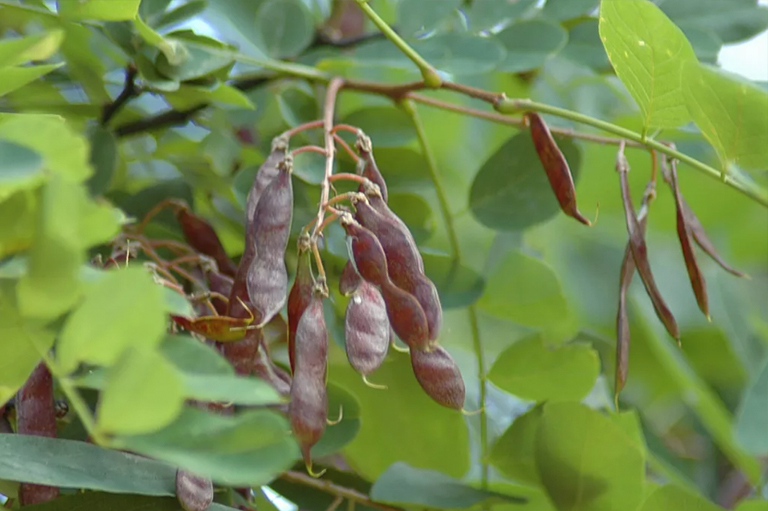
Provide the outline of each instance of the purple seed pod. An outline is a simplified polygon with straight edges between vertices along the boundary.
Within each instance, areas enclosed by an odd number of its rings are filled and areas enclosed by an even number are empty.
[[[436,402],[446,407],[458,410],[463,408],[465,396],[465,388],[463,379],[456,364],[448,352],[443,348],[439,346],[431,351],[411,351],[411,357],[412,367],[417,380],[424,391]]]
[[[348,360],[353,368],[363,376],[367,376],[379,367],[386,357],[390,340],[390,327],[385,304],[383,297],[376,287],[363,280],[357,290],[352,294],[345,313],[345,347]]]

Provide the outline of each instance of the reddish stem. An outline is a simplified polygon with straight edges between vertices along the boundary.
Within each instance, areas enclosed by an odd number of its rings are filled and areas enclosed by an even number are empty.
[[[320,154],[326,156],[326,150],[320,146],[312,145],[306,145],[308,146],[303,146],[291,151],[291,155],[295,156],[302,153],[311,152]]]
[[[356,163],[359,161],[359,157],[352,149],[345,140],[341,138],[337,133],[333,133],[333,137],[335,141],[345,149],[345,150]]]
[[[333,134],[339,131],[346,131],[352,133],[356,135],[361,131],[360,128],[351,125],[345,124],[337,124],[329,131]]]
[[[311,121],[300,125],[290,129],[283,133],[283,136],[289,137],[289,138],[303,131],[319,128],[323,126],[323,120],[317,120],[315,121]]]
[[[333,182],[341,180],[347,180],[356,182],[360,184],[365,184],[368,180],[368,179],[360,175],[348,173],[339,173],[333,175],[329,177],[329,181]]]

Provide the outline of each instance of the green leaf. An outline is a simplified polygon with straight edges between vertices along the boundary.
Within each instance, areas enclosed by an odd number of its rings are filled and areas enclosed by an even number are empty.
[[[304,83],[298,83],[296,84],[290,84],[281,89],[276,98],[280,113],[287,124],[292,127],[317,119],[320,115],[320,111],[317,100],[310,86]]]
[[[24,86],[44,75],[62,66],[63,64],[55,64],[31,66],[2,68],[3,79],[0,83],[0,97]]]
[[[496,0],[475,0],[471,3],[468,15],[470,28],[475,32],[491,29],[508,20],[520,17],[538,1],[536,0],[520,0],[513,2],[500,2]]]
[[[740,501],[734,511],[768,511],[768,500],[758,499],[747,499]]]
[[[72,20],[78,20],[91,19],[109,21],[113,21],[130,20],[137,16],[140,0],[58,0],[58,11],[60,16],[65,19]]]
[[[568,38],[568,42],[561,52],[560,55],[574,62],[599,70],[607,69],[611,65],[599,35],[598,22],[596,19],[588,18],[570,27]]]
[[[426,274],[433,282],[438,290],[443,309],[467,307],[477,301],[483,293],[485,282],[481,275],[470,268],[463,265],[456,266],[454,259],[450,256],[441,254],[422,253]]]
[[[768,166],[768,148],[764,135],[768,130],[768,91],[732,75],[728,75],[714,68],[693,62],[685,65],[684,75],[686,82],[685,99],[694,121],[704,135],[717,152],[726,171],[730,162],[746,170],[765,170]]]
[[[168,35],[165,39],[175,46],[175,50],[179,54],[170,60],[165,53],[161,53],[157,58],[155,65],[157,71],[166,77],[179,81],[185,81],[199,79],[229,66],[233,63],[233,58],[223,52],[225,46],[217,41],[212,39],[185,32],[175,32]]]
[[[765,432],[768,428],[768,409],[765,405],[768,400],[768,359],[763,365],[762,369],[753,381],[744,391],[735,424],[737,441],[748,451],[756,455],[768,455],[768,436]]]
[[[89,290],[83,302],[68,319],[63,328],[60,340],[57,346],[57,358],[63,370],[68,372],[76,368],[79,361],[107,365],[114,363],[127,346],[150,347],[157,345],[163,338],[166,326],[163,296],[160,286],[156,285],[147,271],[142,268],[130,268],[109,272]]]
[[[689,80],[683,80],[683,66],[689,62],[696,62],[694,51],[683,33],[656,5],[646,0],[605,0],[601,3],[599,29],[601,38],[609,58],[617,74],[641,109],[644,127],[672,128],[687,123],[690,118],[683,94]]]
[[[160,352],[180,370],[186,373],[202,375],[234,375],[234,370],[228,361],[213,347],[189,336],[181,335],[167,336],[159,346]]]
[[[542,14],[547,17],[556,20],[566,20],[588,14],[598,6],[600,0],[547,0],[543,9]]]
[[[46,503],[29,506],[24,506],[33,511],[81,511],[86,509],[99,510],[128,511],[183,511],[178,499],[169,497],[163,498],[143,496],[88,492],[74,495],[67,495]],[[213,502],[205,511],[237,511],[234,508]]]
[[[559,24],[543,20],[525,20],[511,25],[497,35],[498,40],[506,47],[506,59],[499,64],[497,70],[505,72],[518,72],[530,70],[542,66],[549,57],[562,49],[566,45],[568,33]]]
[[[473,214],[478,221],[489,228],[505,231],[524,229],[551,219],[561,210],[528,132],[520,132],[508,140],[484,163],[475,177],[470,190],[469,204]],[[557,141],[559,146],[569,164],[575,182],[578,178],[581,161],[580,152],[575,144],[567,139]]]
[[[273,405],[284,401],[277,392],[263,380],[253,377],[240,377],[232,375],[203,375],[186,373],[184,377],[185,392],[186,397],[204,402],[229,402],[242,405],[256,406]]]
[[[0,436],[0,449],[4,454],[0,459],[0,478],[13,481],[43,484],[65,488],[88,489],[112,492],[162,496],[175,496],[175,468],[157,461],[104,448],[85,442],[26,435],[15,435],[5,434]]]
[[[499,388],[524,399],[536,401],[578,401],[585,397],[593,387],[600,371],[600,365],[597,353],[585,344],[572,344],[551,348],[547,347],[541,335],[532,335],[516,342],[498,356],[487,377]]]
[[[442,0],[438,1],[410,0],[403,0],[398,3],[398,28],[401,34],[408,35],[419,33],[427,33],[437,28],[445,20],[456,13],[456,11],[461,5],[461,0]]]
[[[535,452],[535,441],[543,409],[541,405],[537,405],[515,419],[503,434],[497,439],[490,452],[490,463],[506,476],[522,483],[526,483],[536,486],[541,485],[536,465]]]
[[[111,434],[140,434],[155,431],[168,425],[180,414],[184,403],[184,384],[181,376],[169,361],[154,350],[128,347],[110,370],[106,385],[100,397],[97,426],[102,433]]]
[[[497,40],[489,38],[483,38],[461,33],[450,33],[437,35],[412,46],[429,62],[438,70],[455,75],[474,75],[490,71],[498,65],[505,58],[505,49]]]
[[[440,509],[464,509],[491,500],[498,503],[509,502],[523,502],[525,501],[497,493],[474,488],[459,480],[448,476],[438,471],[415,468],[406,463],[398,462],[390,466],[375,482],[369,494],[374,501],[392,504],[411,504]]]
[[[372,140],[374,147],[374,158],[376,155],[376,147],[398,147],[405,146],[415,140],[416,136],[412,121],[401,109],[382,106],[377,106],[357,110],[346,115],[340,122],[358,127],[364,131]]]
[[[0,201],[4,200],[19,190],[30,189],[40,184],[45,178],[43,171],[43,159],[38,153],[24,146],[0,139],[0,159],[3,163],[3,171],[0,175]]]
[[[571,313],[558,278],[549,265],[539,260],[514,250],[506,257],[495,271],[487,277],[485,290],[478,303],[479,307],[490,314],[502,318],[530,327],[554,328],[567,320]]]
[[[38,326],[27,323],[21,318],[14,298],[13,287],[7,283],[1,283],[0,288],[0,338],[4,340],[0,345],[0,406],[4,405],[17,391],[25,382],[40,360],[40,353],[52,347],[54,337],[53,333]],[[0,479],[5,478],[0,473]]]
[[[164,13],[153,25],[158,28],[170,25],[178,24],[203,12],[207,6],[208,2],[205,0],[191,0],[179,6]]]
[[[717,511],[723,509],[704,498],[682,487],[671,484],[666,484],[655,489],[650,493],[640,509],[640,511]]]
[[[210,478],[217,483],[234,486],[255,486],[268,483],[278,474],[288,469],[300,456],[298,446],[292,438],[287,421],[277,413],[265,410],[249,411],[233,416],[224,416],[186,407],[180,417],[169,426],[159,431],[147,435],[118,437],[113,441],[116,448],[127,449],[171,463],[197,474]]]
[[[730,43],[745,40],[760,33],[768,27],[768,9],[753,0],[699,0],[694,2],[690,1],[667,1],[660,4],[662,9],[671,20],[680,26],[691,26],[714,31],[723,42]]]
[[[0,139],[10,141],[37,151],[44,158],[46,168],[50,171],[67,177],[72,180],[82,181],[88,178],[92,173],[92,169],[88,162],[89,148],[86,138],[72,129],[65,119],[57,115],[41,114],[0,114]]]
[[[297,0],[269,0],[261,4],[257,12],[255,30],[261,38],[261,45],[271,57],[278,59],[290,58],[300,54],[310,45],[314,36],[314,24],[311,13],[304,2]]]
[[[369,376],[370,381],[389,387],[386,391],[371,388],[365,384],[359,374],[353,371],[345,360],[339,364],[333,364],[329,371],[330,380],[353,394],[360,404],[362,419],[359,433],[343,451],[346,459],[360,475],[370,480],[376,479],[393,463],[401,461],[420,468],[440,470],[453,477],[462,477],[468,468],[469,450],[467,427],[461,413],[442,407],[431,400],[423,391],[415,379],[408,356],[400,353],[391,353],[378,370]],[[420,435],[397,435],[392,432],[421,431]],[[424,442],[422,438],[429,438],[430,442]]]
[[[0,202],[0,258],[23,251],[30,247],[34,238],[36,225],[36,217],[39,194],[29,191],[21,191],[14,194]]]
[[[17,65],[30,61],[35,61],[46,60],[56,53],[64,38],[64,31],[60,30],[52,30],[48,32],[15,39],[6,39],[0,42],[0,68]]]
[[[607,416],[578,403],[545,403],[536,439],[536,462],[542,484],[556,508],[574,511],[614,511],[618,509],[637,509],[643,497],[643,489],[645,482],[645,459],[643,447]]]
[[[422,196],[411,193],[402,193],[396,192],[388,195],[388,205],[393,212],[405,222],[414,238],[417,243],[421,243],[430,237],[435,229],[435,221],[433,217],[433,213],[428,202]]]
[[[179,41],[165,38],[153,29],[137,16],[133,21],[134,28],[141,38],[148,44],[160,50],[166,58],[169,65],[176,66],[180,65],[188,58],[188,54],[182,43]]]
[[[90,145],[91,149],[90,160],[95,172],[88,181],[88,185],[92,194],[99,195],[108,189],[118,164],[118,153],[117,140],[113,132],[103,127],[99,126],[94,128],[90,136]]]

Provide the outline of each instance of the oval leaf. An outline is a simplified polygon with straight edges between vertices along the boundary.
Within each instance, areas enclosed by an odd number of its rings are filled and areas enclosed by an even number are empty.
[[[513,72],[527,71],[542,66],[549,56],[555,54],[565,46],[567,39],[567,32],[559,24],[543,20],[528,20],[512,24],[496,36],[506,49],[506,58],[497,67],[498,71]]]

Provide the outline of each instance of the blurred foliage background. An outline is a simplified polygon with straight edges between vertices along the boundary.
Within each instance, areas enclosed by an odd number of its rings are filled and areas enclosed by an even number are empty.
[[[393,352],[371,379],[389,390],[368,389],[347,364],[343,349],[343,313],[346,303],[333,284],[347,258],[342,229],[329,228],[323,253],[333,290],[327,313],[333,339],[328,383],[354,403],[345,410],[347,428],[326,451],[337,468],[324,477],[343,486],[356,486],[377,500],[401,506],[552,510],[766,509],[765,464],[768,448],[768,216],[764,206],[683,164],[679,166],[680,188],[724,259],[752,277],[736,279],[700,253],[710,298],[711,322],[697,310],[676,235],[674,197],[662,182],[649,216],[647,242],[656,280],[681,327],[681,348],[660,325],[638,278],[630,290],[631,345],[628,382],[614,409],[613,387],[619,271],[627,238],[613,146],[557,137],[575,175],[580,210],[591,219],[599,206],[599,220],[590,229],[562,215],[524,130],[417,104],[426,139],[420,140],[410,116],[386,97],[342,90],[335,120],[361,127],[372,138],[376,160],[390,188],[390,206],[410,226],[424,256],[426,271],[438,286],[446,314],[441,342],[459,362],[468,389],[466,409],[484,411],[468,417],[433,404],[418,388],[405,355]],[[6,298],[0,364],[2,402],[10,398],[40,358],[12,329],[22,321],[36,321],[58,339],[63,317],[91,291],[85,262],[104,248],[126,217],[140,218],[164,198],[182,198],[214,225],[228,253],[236,260],[243,250],[243,205],[254,175],[276,134],[321,117],[324,86],[309,71],[392,84],[421,79],[417,69],[347,0],[164,0],[14,1],[0,1],[0,279]],[[639,132],[644,129],[638,107],[614,73],[598,34],[597,0],[440,0],[370,0],[370,6],[437,69],[456,82],[577,111]],[[684,32],[700,61],[714,64],[721,45],[747,39],[768,27],[768,10],[749,0],[662,0],[654,3]],[[323,156],[306,152],[295,159],[293,236],[316,214]],[[306,509],[326,509],[334,498],[298,482],[280,478],[282,460],[265,469],[264,484]],[[692,122],[651,135],[716,168],[719,156]],[[119,319],[143,297],[128,281],[106,294],[131,297],[93,315],[110,314],[128,345],[145,319],[138,313]],[[649,151],[627,148],[636,205],[652,169]],[[125,69],[134,64],[138,89],[113,116],[103,110],[125,90]],[[182,240],[175,221],[160,215],[150,226],[151,235]],[[425,91],[424,95],[487,111],[487,104],[447,91]],[[450,220],[443,217],[425,146],[435,159],[440,192],[447,198]],[[735,169],[738,178],[766,188],[766,166],[759,170]],[[454,229],[461,248],[461,270],[452,274],[449,229]],[[566,119],[545,116],[551,126],[598,133]],[[286,348],[278,337],[271,348],[274,360],[287,364]],[[768,132],[747,131],[743,136],[768,147]],[[322,144],[321,133],[309,132],[291,142]],[[354,172],[352,161],[339,151],[338,171]],[[295,270],[295,237],[286,256],[290,273]],[[126,402],[126,415],[145,406],[138,397]],[[503,502],[508,494],[528,497],[524,506]],[[85,360],[110,366],[116,355]],[[487,376],[487,397],[480,403],[480,386]],[[276,61],[299,63],[294,73]]]

